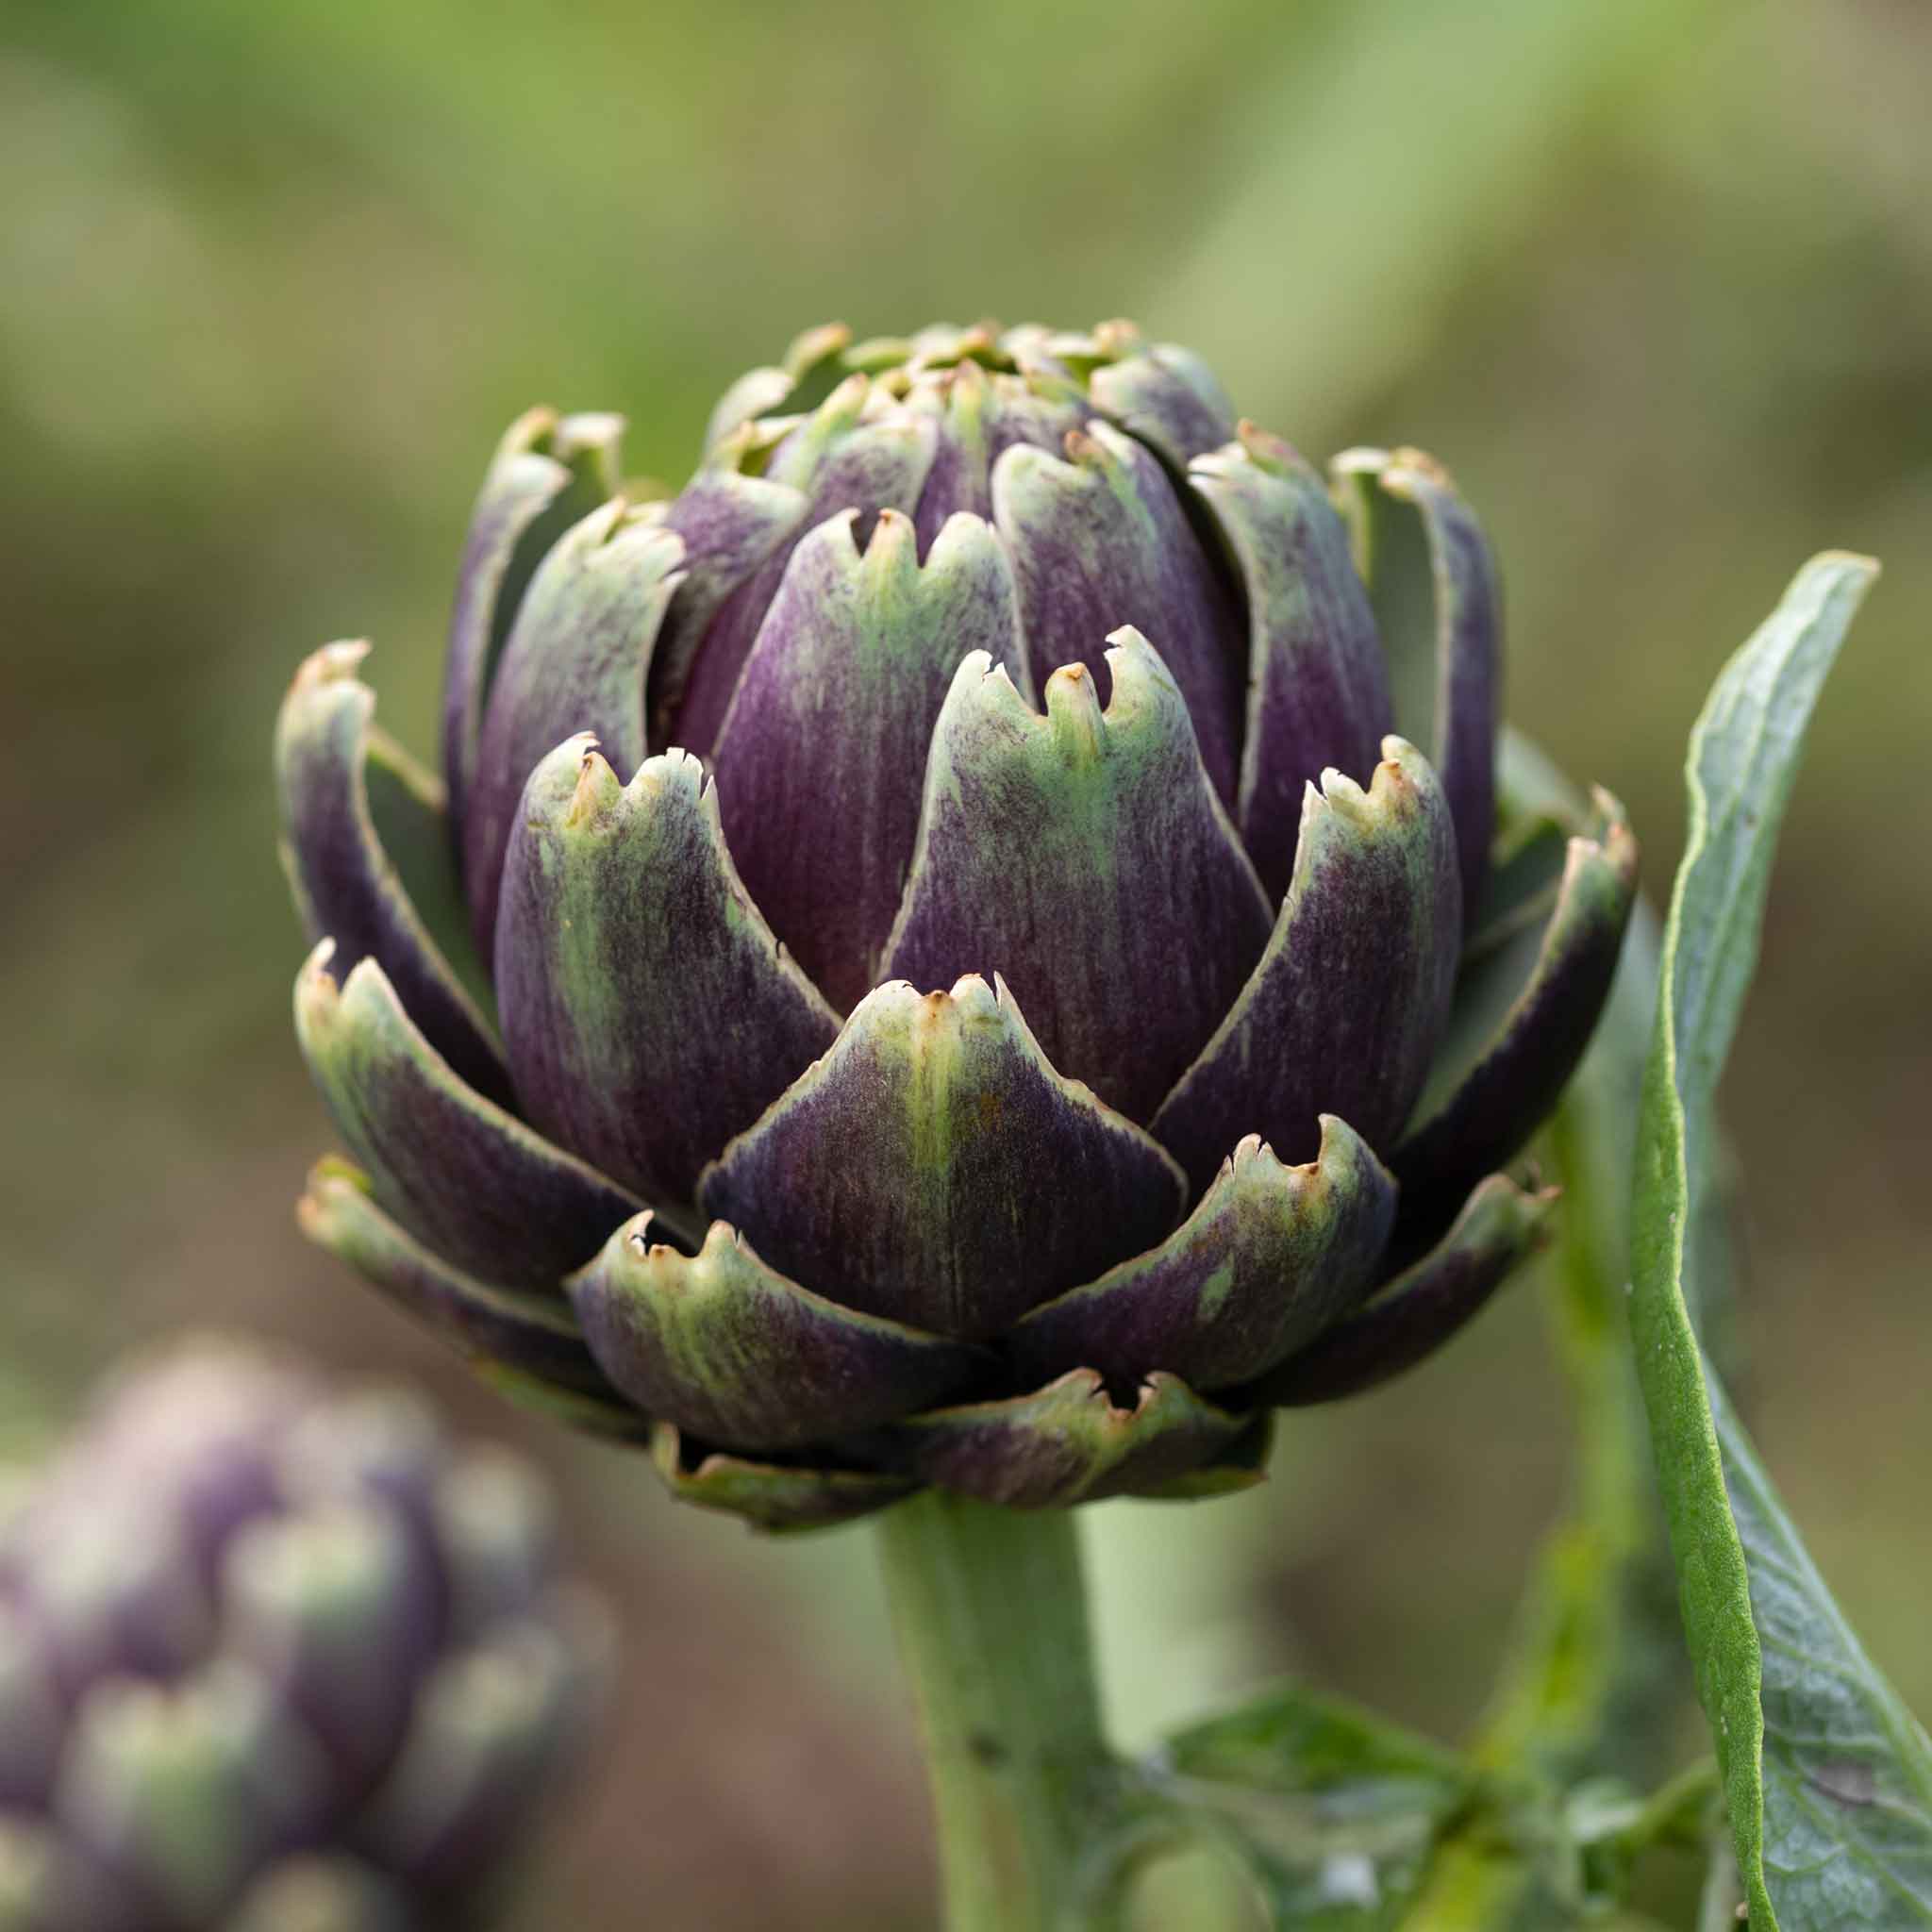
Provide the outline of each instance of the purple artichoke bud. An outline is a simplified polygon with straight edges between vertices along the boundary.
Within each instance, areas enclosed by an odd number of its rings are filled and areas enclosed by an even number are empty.
[[[41,1473],[0,1530],[0,1932],[416,1932],[475,1925],[508,1850],[585,1732],[610,1662],[608,1624],[594,1602],[559,1580],[547,1497],[533,1474],[501,1450],[454,1448],[415,1397],[383,1389],[332,1395],[304,1374],[225,1342],[194,1345],[118,1381],[92,1420]]]
[[[585,1685],[609,1643],[608,1621],[597,1605],[575,1592],[554,1591],[524,1616],[502,1619],[474,1643],[441,1657],[420,1688],[408,1741],[370,1803],[367,1840],[391,1868],[431,1890],[457,1888],[541,1794],[560,1745],[585,1723]]]
[[[552,1495],[525,1463],[506,1452],[476,1451],[444,1471],[437,1489],[435,1515],[452,1641],[468,1642],[502,1621],[526,1615],[536,1607],[548,1586],[555,1568],[557,1527]]]
[[[1538,1239],[1550,1201],[1508,1174],[1596,1024],[1635,890],[1636,848],[1622,813],[1498,811],[1499,583],[1483,530],[1441,466],[1413,451],[1346,453],[1326,480],[1287,444],[1236,419],[1201,361],[1113,323],[1090,333],[937,327],[902,341],[816,330],[720,403],[698,471],[671,502],[591,501],[611,465],[615,419],[531,413],[512,428],[486,475],[458,581],[439,784],[376,728],[359,643],[326,646],[298,672],[276,730],[287,866],[316,946],[295,990],[300,1044],[354,1159],[319,1165],[299,1212],[307,1232],[470,1355],[507,1393],[652,1449],[675,1492],[779,1528],[844,1519],[931,1484],[1011,1506],[1214,1491],[1256,1479],[1271,1407],[1353,1394],[1411,1366],[1471,1317]]]

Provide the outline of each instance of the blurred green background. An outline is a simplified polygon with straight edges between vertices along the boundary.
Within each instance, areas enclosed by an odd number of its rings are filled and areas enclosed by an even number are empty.
[[[0,1448],[61,1415],[114,1350],[188,1321],[242,1322],[428,1384],[472,1425],[517,1436],[558,1472],[590,1557],[626,1607],[628,1689],[594,1777],[565,1800],[519,1925],[919,1926],[930,1876],[922,1796],[862,1531],[779,1546],[667,1505],[641,1464],[518,1422],[295,1236],[289,1208],[325,1130],[289,1037],[288,989],[302,948],[275,865],[267,747],[275,704],[300,656],[329,636],[370,634],[388,727],[427,752],[447,596],[469,499],[501,425],[532,401],[626,410],[632,470],[680,479],[714,393],[815,320],[891,332],[937,316],[1084,323],[1120,312],[1204,351],[1247,412],[1318,454],[1352,441],[1412,441],[1450,461],[1501,547],[1511,606],[1511,714],[1571,768],[1626,797],[1661,893],[1681,841],[1680,748],[1706,685],[1807,552],[1833,543],[1881,553],[1888,566],[1828,694],[1783,848],[1762,974],[1729,1090],[1752,1224],[1743,1378],[1769,1461],[1856,1624],[1919,1709],[1932,1709],[1927,1147],[1929,826],[1913,775],[1932,704],[1932,14],[1912,0],[1220,1],[783,8],[716,0],[13,3],[0,14],[0,547],[7,630],[0,668],[0,992],[7,1099],[0,1182]],[[1449,1735],[1478,1710],[1529,1551],[1564,1494],[1568,1452],[1533,1292],[1516,1291],[1446,1357],[1373,1402],[1290,1421],[1265,1491],[1193,1511],[1116,1504],[1091,1513],[1113,1691],[1129,1734],[1266,1668],[1291,1666]]]

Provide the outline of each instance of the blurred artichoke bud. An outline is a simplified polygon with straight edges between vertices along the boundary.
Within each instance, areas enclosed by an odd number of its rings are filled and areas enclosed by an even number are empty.
[[[197,1342],[130,1373],[108,1391],[93,1418],[34,1479],[0,1532],[0,1932],[430,1932],[476,1924],[522,1827],[579,1745],[611,1658],[608,1624],[594,1599],[558,1578],[547,1497],[533,1474],[500,1450],[454,1447],[418,1399],[392,1389],[331,1393],[293,1369],[227,1342]]]
[[[439,783],[376,728],[359,643],[327,645],[299,670],[276,729],[286,864],[316,946],[295,990],[300,1043],[354,1161],[320,1165],[300,1211],[307,1231],[466,1351],[505,1391],[653,1449],[675,1492],[779,1528],[844,1519],[931,1484],[1009,1506],[1211,1492],[1256,1479],[1272,1408],[1357,1393],[1413,1365],[1468,1319],[1538,1240],[1550,1202],[1507,1173],[1581,1056],[1606,994],[1635,889],[1636,847],[1615,800],[1527,827],[1496,807],[1501,594],[1485,534],[1441,466],[1414,451],[1349,451],[1327,475],[1233,412],[1199,358],[1113,323],[1087,334],[986,325],[862,343],[821,328],[728,391],[695,475],[669,503],[614,494],[616,418],[532,412],[512,427],[485,477],[458,580]]]
[[[353,1857],[297,1856],[283,1859],[253,1885],[232,1917],[229,1932],[415,1932],[420,1922],[412,1920],[403,1892],[391,1881]]]

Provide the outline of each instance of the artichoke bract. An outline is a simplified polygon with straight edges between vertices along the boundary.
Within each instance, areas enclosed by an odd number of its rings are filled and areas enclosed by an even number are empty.
[[[440,784],[375,726],[358,643],[328,645],[299,671],[277,728],[286,863],[316,945],[295,992],[301,1045],[356,1164],[319,1169],[300,1212],[309,1233],[466,1350],[508,1391],[653,1449],[675,1492],[779,1528],[841,1520],[930,1485],[1016,1507],[1217,1491],[1257,1479],[1271,1409],[1356,1393],[1412,1365],[1469,1318],[1538,1238],[1550,1200],[1503,1173],[1553,1104],[1596,1023],[1635,891],[1636,846],[1614,799],[1579,813],[1498,809],[1499,584],[1483,530],[1441,467],[1418,452],[1348,451],[1324,477],[1284,441],[1237,420],[1200,360],[1113,323],[1088,334],[980,326],[857,344],[824,328],[727,392],[692,480],[671,501],[634,501],[618,486],[616,418],[533,412],[512,427],[486,475],[462,559],[450,641]]]
[[[454,1932],[482,1926],[508,1852],[575,1754],[610,1656],[609,1620],[595,1597],[558,1577],[551,1503],[533,1471],[502,1450],[451,1445],[421,1400],[393,1387],[326,1391],[301,1371],[230,1341],[189,1342],[117,1381],[87,1426],[18,1489],[0,1524],[0,1927],[8,1932]]]

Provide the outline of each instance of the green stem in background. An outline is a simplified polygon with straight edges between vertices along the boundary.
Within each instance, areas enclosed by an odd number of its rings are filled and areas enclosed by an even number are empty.
[[[1626,1333],[1627,1183],[1658,984],[1658,932],[1654,913],[1639,905],[1611,995],[1590,1050],[1541,1140],[1541,1156],[1562,1191],[1557,1252],[1544,1278],[1550,1331],[1574,1421],[1573,1498],[1540,1556],[1519,1615],[1517,1632],[1470,1752],[1475,1762],[1503,1776],[1533,1776],[1561,1790],[1588,1774],[1612,1773],[1641,1790],[1663,1771],[1679,1704],[1672,1686],[1681,1668],[1674,1580],[1656,1494],[1646,1423]],[[1451,1842],[1438,1857],[1416,1923],[1455,1929],[1549,1923],[1557,1913],[1530,1865],[1490,1845]],[[1505,796],[1524,817],[1536,814],[1541,779],[1524,745],[1506,741],[1502,772]],[[1581,801],[1569,800],[1568,815],[1580,817]]]
[[[879,1521],[880,1548],[893,1622],[918,1710],[934,1800],[948,1932],[1059,1932],[1076,1918],[1083,1843],[1113,1787],[1115,1769],[1103,1731],[1075,1524],[1070,1512],[1019,1512],[928,1492],[895,1507]]]
[[[1545,1543],[1520,1615],[1515,1641],[1472,1752],[1491,1769],[1532,1770],[1561,1787],[1588,1774],[1617,1775],[1639,1790],[1654,1782],[1669,1762],[1682,1686],[1674,1583],[1652,1473],[1645,1422],[1627,1338],[1624,1309],[1628,1265],[1620,1176],[1633,1150],[1643,1038],[1655,1007],[1656,929],[1647,908],[1640,908],[1612,999],[1591,1050],[1542,1139],[1542,1157],[1563,1192],[1554,1263],[1546,1277],[1548,1324],[1569,1395],[1574,1456],[1572,1503]]]

